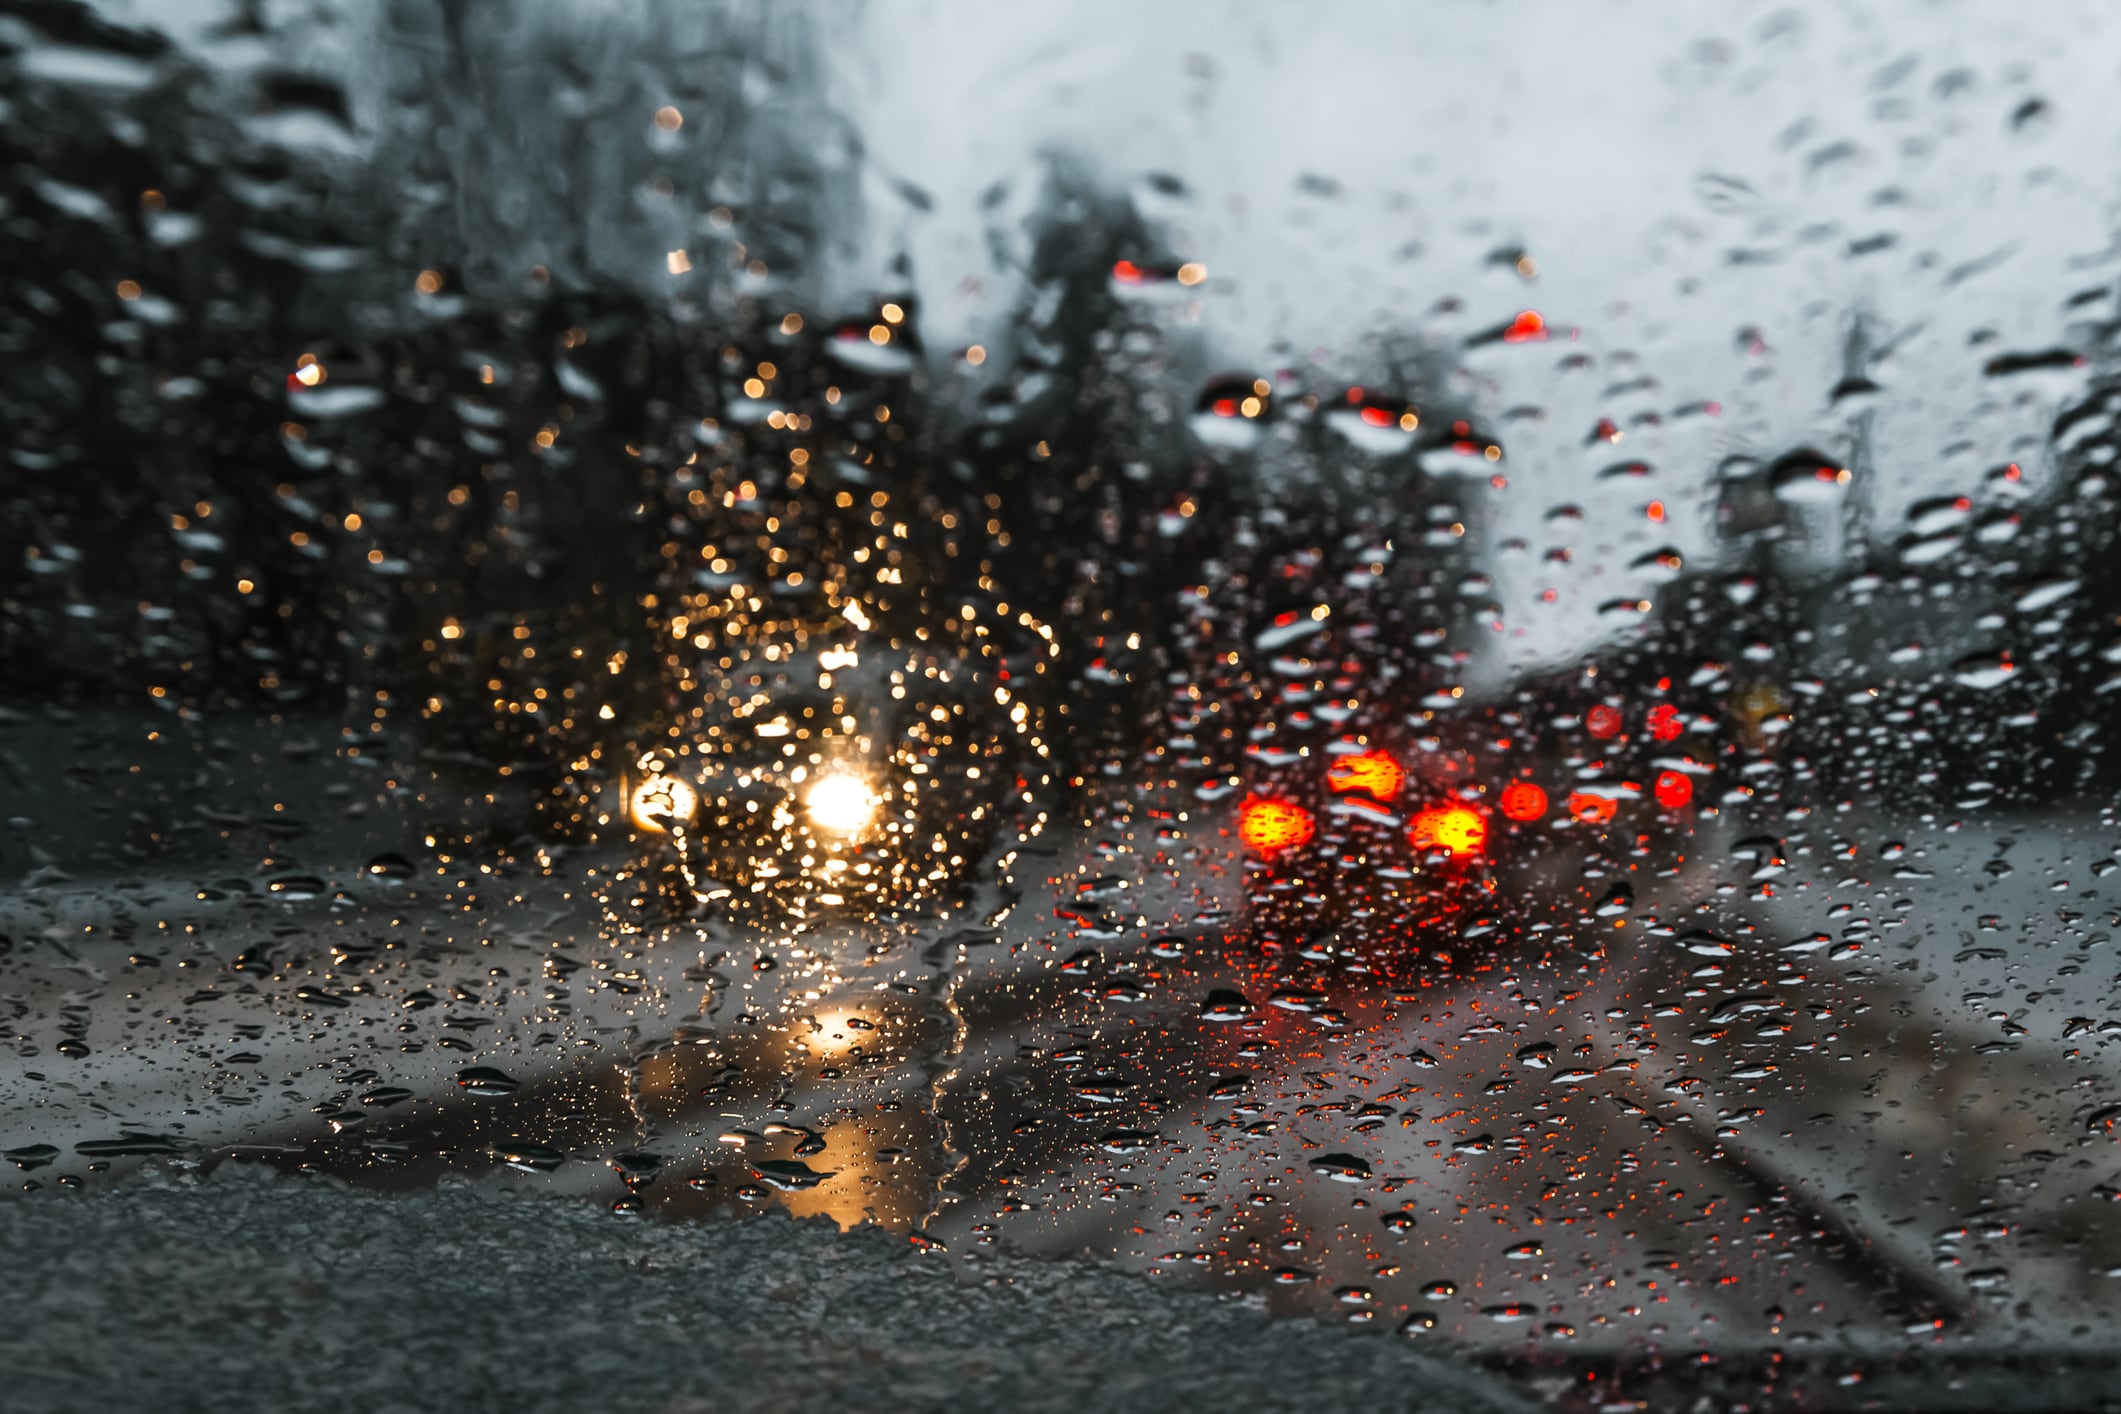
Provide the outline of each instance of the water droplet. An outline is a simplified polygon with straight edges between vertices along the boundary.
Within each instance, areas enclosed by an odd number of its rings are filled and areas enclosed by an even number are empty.
[[[519,1140],[510,1141],[490,1147],[488,1153],[494,1160],[519,1171],[544,1173],[554,1171],[564,1163],[566,1156],[557,1149]]]
[[[519,1088],[520,1082],[498,1069],[481,1066],[474,1066],[458,1071],[456,1078],[457,1086],[468,1094],[483,1097],[502,1097],[513,1093]]]
[[[836,1176],[836,1171],[819,1171],[798,1160],[768,1160],[753,1161],[750,1166],[754,1175],[767,1185],[785,1191],[806,1191]]]
[[[1309,1161],[1312,1171],[1339,1182],[1350,1183],[1359,1183],[1369,1180],[1372,1170],[1367,1162],[1355,1156],[1343,1153],[1334,1153],[1315,1157]]]

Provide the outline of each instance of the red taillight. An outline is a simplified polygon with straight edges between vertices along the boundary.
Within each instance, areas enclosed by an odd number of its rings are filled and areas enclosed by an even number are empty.
[[[1503,789],[1500,798],[1500,808],[1505,817],[1513,821],[1527,822],[1539,819],[1546,813],[1549,804],[1547,793],[1535,783],[1519,781]]]
[[[1660,741],[1670,741],[1678,737],[1685,728],[1675,708],[1668,704],[1659,704],[1651,709],[1647,717],[1647,725],[1651,735]]]
[[[1658,776],[1654,784],[1654,795],[1659,804],[1668,809],[1678,809],[1688,804],[1692,799],[1693,787],[1690,779],[1684,774],[1674,771],[1664,771]]]
[[[1544,318],[1538,312],[1528,310],[1520,313],[1506,329],[1502,337],[1506,343],[1518,343],[1544,341],[1548,335]]]
[[[1617,812],[1618,802],[1612,798],[1585,792],[1571,792],[1568,801],[1568,808],[1572,816],[1579,820],[1591,823],[1603,823],[1611,821]]]
[[[1145,273],[1142,268],[1131,261],[1123,259],[1115,262],[1112,268],[1112,278],[1119,283],[1130,285],[1139,285],[1145,278]]]
[[[1291,802],[1277,798],[1251,797],[1240,808],[1239,835],[1245,844],[1263,854],[1270,854],[1307,843],[1316,832],[1311,812]]]
[[[1446,804],[1427,808],[1419,812],[1411,823],[1409,837],[1411,844],[1418,850],[1446,849],[1454,858],[1476,856],[1484,850],[1487,838],[1487,820],[1480,811],[1464,804]]]
[[[1390,754],[1380,749],[1341,758],[1328,769],[1328,785],[1336,792],[1364,791],[1379,800],[1390,800],[1396,797],[1404,781],[1404,770]]]
[[[1619,710],[1608,705],[1600,704],[1589,709],[1584,718],[1586,728],[1593,737],[1599,739],[1609,739],[1619,734],[1623,726],[1623,718]]]

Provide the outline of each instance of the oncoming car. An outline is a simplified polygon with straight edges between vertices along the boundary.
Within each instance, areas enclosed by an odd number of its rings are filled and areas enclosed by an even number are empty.
[[[740,643],[715,642],[711,667],[693,677],[695,700],[667,741],[641,750],[624,782],[626,818],[667,903],[684,914],[757,905],[794,914],[844,907],[873,912],[948,891],[987,850],[998,820],[1044,782],[1038,661],[1051,646],[1027,625],[966,603],[937,631],[892,637],[855,603],[826,619],[754,619]]]

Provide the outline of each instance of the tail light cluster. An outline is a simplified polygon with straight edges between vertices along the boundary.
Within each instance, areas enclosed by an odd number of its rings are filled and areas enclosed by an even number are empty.
[[[1421,852],[1444,851],[1457,860],[1474,861],[1487,853],[1490,814],[1482,807],[1452,798],[1417,810],[1408,822],[1408,842]],[[1244,845],[1264,857],[1306,845],[1317,833],[1312,811],[1281,794],[1252,794],[1240,806],[1239,835]],[[1367,809],[1397,799],[1407,784],[1408,772],[1387,750],[1372,749],[1335,759],[1325,773],[1326,788]],[[1501,788],[1495,807],[1509,822],[1530,823],[1546,817],[1552,805],[1548,792],[1533,781],[1518,779]],[[1570,790],[1563,801],[1570,817],[1587,824],[1606,824],[1616,817],[1622,800],[1643,794],[1641,784],[1628,780],[1615,795]],[[1655,775],[1648,792],[1664,810],[1679,810],[1693,801],[1693,780],[1678,770],[1661,770]],[[1663,704],[1651,709],[1645,723],[1649,736],[1662,743],[1675,739],[1685,728],[1676,710]],[[1620,710],[1601,704],[1585,714],[1585,728],[1594,737],[1606,741],[1621,734],[1623,723]]]

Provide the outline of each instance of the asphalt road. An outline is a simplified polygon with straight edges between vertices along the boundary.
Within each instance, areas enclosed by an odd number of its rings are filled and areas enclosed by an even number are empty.
[[[988,1261],[976,1281],[886,1235],[771,1219],[717,1224],[622,1224],[587,1206],[458,1192],[387,1201],[318,1181],[278,1180],[234,1169],[193,1187],[137,1185],[97,1201],[0,1205],[0,1237],[10,1255],[11,1314],[0,1340],[10,1410],[81,1411],[143,1405],[175,1411],[496,1408],[527,1410],[702,1410],[1315,1409],[1322,1402],[1375,1403],[1497,1413],[1537,1406],[1505,1381],[1431,1354],[1085,1268],[1017,1259]]]
[[[1142,1293],[1202,1287],[1307,1321],[1407,1335],[1587,1397],[1601,1372],[1667,1399],[1695,1386],[1671,1371],[1711,1351],[1720,1370],[1828,1405],[1929,1368],[1976,1408],[1985,1378],[2029,1359],[2084,1372],[2105,1367],[2121,1248],[2105,1109],[2114,1079],[2103,1012],[2113,968],[2102,864],[2115,840],[2097,821],[2054,818],[1918,828],[1893,857],[1832,842],[1894,838],[1890,820],[1804,822],[1766,856],[1750,823],[1704,814],[1647,846],[1573,827],[1498,844],[1493,890],[1455,921],[1457,956],[1435,959],[1436,920],[1339,918],[1330,938],[1276,950],[1292,919],[1232,837],[1231,805],[1150,797],[1081,829],[1062,821],[987,866],[988,883],[959,916],[870,922],[614,924],[629,896],[593,894],[627,859],[578,854],[554,869],[423,857],[409,878],[377,878],[366,840],[336,841],[346,857],[244,892],[141,879],[32,879],[6,899],[12,1044],[0,1088],[0,1145],[33,1193],[4,1209],[30,1251],[146,1204],[180,1232],[229,1202],[314,1234],[337,1223],[289,1206],[313,1197],[382,1223],[349,1189],[400,1194],[413,1226],[468,1211],[498,1262],[506,1195],[577,1201],[533,1210],[590,1246],[639,1240],[704,1252],[810,1229],[727,1225],[727,1211],[778,1210],[891,1233],[850,1239],[890,1270],[952,1271],[976,1288],[1029,1254],[1068,1259],[1056,1282],[1092,1282],[1080,1263],[1144,1274]],[[1584,910],[1613,874],[1633,883],[1632,908],[1608,918]],[[225,1190],[228,1175],[258,1165],[315,1181]],[[212,1265],[167,1264],[163,1281],[206,1281]],[[1485,940],[1475,915],[1490,904],[1506,924]]]

